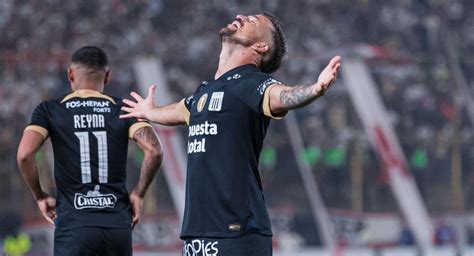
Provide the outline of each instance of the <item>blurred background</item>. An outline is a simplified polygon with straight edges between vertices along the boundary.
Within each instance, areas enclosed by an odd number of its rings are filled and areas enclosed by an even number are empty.
[[[274,249],[280,255],[455,255],[461,253],[472,255],[469,247],[474,246],[474,108],[474,2],[467,0],[269,0],[196,1],[192,0],[103,0],[73,1],[49,0],[0,0],[0,126],[0,237],[4,252],[13,255],[50,255],[53,230],[42,218],[30,193],[20,176],[16,162],[16,150],[23,131],[35,106],[41,102],[67,93],[70,89],[66,74],[70,56],[74,50],[85,45],[97,45],[108,53],[113,80],[106,89],[106,93],[127,98],[130,91],[144,92],[149,85],[142,82],[157,76],[162,82],[157,94],[163,92],[169,102],[191,95],[202,80],[214,78],[220,49],[219,29],[232,21],[236,14],[255,14],[266,10],[280,16],[290,52],[286,63],[273,77],[290,84],[314,83],[320,71],[334,54],[340,54],[348,64],[329,93],[310,106],[296,111],[285,120],[271,122],[260,161],[260,169],[274,233]],[[134,250],[137,255],[180,255],[180,190],[182,185],[171,177],[169,164],[165,164],[147,195],[144,220],[134,232]],[[167,129],[157,127],[160,137],[166,142],[170,139],[172,146],[166,146],[165,160],[176,154],[179,167],[184,166],[187,128]],[[37,155],[44,187],[54,194],[52,152],[48,141]],[[394,171],[370,126],[371,122],[379,123],[388,136],[401,171]],[[128,165],[130,188],[136,182],[143,154],[130,142]],[[383,111],[378,114],[366,114],[354,94],[368,91],[373,93],[365,100]],[[144,78],[143,65],[159,68],[154,76]],[[401,183],[395,177],[404,177]]]

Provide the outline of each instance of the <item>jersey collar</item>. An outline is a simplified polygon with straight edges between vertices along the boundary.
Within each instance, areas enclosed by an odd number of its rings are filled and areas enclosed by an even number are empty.
[[[61,102],[62,103],[70,99],[78,97],[79,98],[90,98],[88,97],[102,98],[110,101],[114,104],[116,104],[115,100],[113,99],[109,96],[105,95],[98,91],[90,90],[77,90],[73,92],[64,97]]]
[[[239,74],[243,72],[250,71],[255,70],[253,71],[258,71],[258,69],[255,65],[251,64],[247,64],[245,65],[239,66],[232,69],[228,71],[219,77],[216,81],[221,80],[229,80],[235,75]]]

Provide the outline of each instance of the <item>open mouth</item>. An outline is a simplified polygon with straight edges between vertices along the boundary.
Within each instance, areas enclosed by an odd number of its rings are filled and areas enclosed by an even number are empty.
[[[238,29],[242,27],[242,24],[240,20],[236,19],[231,23],[231,24]]]

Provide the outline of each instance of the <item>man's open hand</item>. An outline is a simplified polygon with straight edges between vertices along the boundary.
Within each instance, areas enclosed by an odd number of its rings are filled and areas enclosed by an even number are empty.
[[[320,74],[318,78],[316,89],[316,94],[321,95],[323,95],[327,89],[329,89],[335,81],[341,64],[341,58],[340,56],[336,56],[331,59],[329,63]]]
[[[149,89],[148,96],[144,99],[138,94],[134,92],[129,93],[137,102],[132,101],[124,98],[123,103],[126,105],[121,108],[124,111],[129,113],[127,114],[120,115],[120,118],[131,118],[133,117],[139,119],[145,119],[149,120],[148,115],[155,107],[155,99],[156,85],[152,85]]]

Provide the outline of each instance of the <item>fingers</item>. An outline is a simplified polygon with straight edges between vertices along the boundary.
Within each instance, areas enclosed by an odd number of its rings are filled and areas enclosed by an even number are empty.
[[[334,72],[335,75],[334,80],[338,79],[337,78],[338,73],[341,65],[342,64],[338,63],[335,68],[335,74]]]
[[[138,94],[134,92],[131,92],[130,95],[136,100],[138,101],[136,102],[141,102],[145,100]]]
[[[154,98],[156,91],[156,87],[158,86],[154,85],[151,85],[149,88],[148,97],[150,97]]]
[[[132,221],[132,230],[136,225],[137,224],[138,224],[140,220],[140,218],[138,214],[133,214]]]
[[[330,60],[329,65],[329,66],[333,67],[337,65],[339,63],[340,63],[342,58],[340,58],[342,57],[338,55],[334,57]]]
[[[140,211],[139,206],[132,202],[132,229],[134,228],[136,224],[140,221],[140,215],[141,215]]]
[[[52,211],[49,211],[45,213],[43,213],[43,215],[47,221],[53,225],[55,225],[54,220],[55,220],[57,216],[56,217],[56,213],[53,209]]]
[[[53,219],[47,216],[44,216],[46,219],[50,224],[55,225],[54,221],[52,220]]]
[[[319,94],[323,95],[325,91],[331,87],[337,79],[337,75],[339,71],[341,65],[341,61],[342,59],[339,55],[334,57],[333,57],[325,68],[320,74],[318,78],[318,83],[320,83],[321,89],[321,93]]]
[[[132,229],[134,228],[136,224],[140,221],[141,212],[142,204],[142,199],[139,197],[133,192],[130,195],[131,208],[132,214]]]
[[[339,62],[335,64],[331,71],[332,75],[329,83],[331,85],[336,81],[337,77],[341,64],[340,62]],[[337,57],[341,58],[338,56],[337,56]]]
[[[129,113],[135,113],[135,109],[133,108],[123,106],[122,108],[121,106],[121,110]]]
[[[137,106],[137,103],[127,99],[123,99],[123,103],[129,106],[129,107],[133,107]]]
[[[135,116],[135,114],[133,113],[127,113],[129,114],[124,114],[119,116],[120,119],[134,118]]]
[[[337,63],[335,67],[333,69],[334,80],[336,79],[341,65],[340,63]]]

